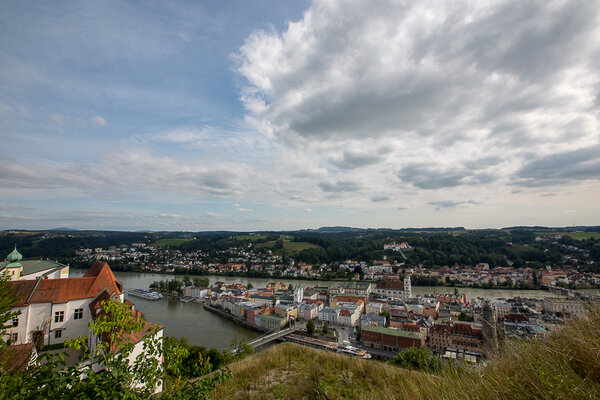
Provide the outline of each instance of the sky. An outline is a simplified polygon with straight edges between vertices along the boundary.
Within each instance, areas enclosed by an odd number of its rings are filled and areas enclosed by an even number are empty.
[[[0,229],[43,229],[58,228],[124,230],[292,230],[336,225],[381,228],[462,226],[469,228],[496,228],[520,225],[600,225],[600,3],[593,0],[390,1],[352,0],[90,1],[30,2],[0,1]]]

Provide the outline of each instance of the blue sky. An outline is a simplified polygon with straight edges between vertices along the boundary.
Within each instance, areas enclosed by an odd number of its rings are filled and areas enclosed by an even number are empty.
[[[499,227],[514,225],[543,225],[600,224],[600,128],[600,5],[586,1],[530,1],[452,2],[289,1],[23,2],[7,1],[0,3],[0,156],[0,229],[66,227],[83,229],[232,230],[297,229],[333,225],[391,228],[433,226]]]

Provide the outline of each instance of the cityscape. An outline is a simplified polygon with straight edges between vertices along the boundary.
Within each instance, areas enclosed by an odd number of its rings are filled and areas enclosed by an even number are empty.
[[[600,400],[600,2],[587,0],[491,0],[483,1],[351,0],[93,1],[28,2],[7,0],[0,2],[0,338],[0,400],[45,399],[193,400],[198,399],[351,400]]]

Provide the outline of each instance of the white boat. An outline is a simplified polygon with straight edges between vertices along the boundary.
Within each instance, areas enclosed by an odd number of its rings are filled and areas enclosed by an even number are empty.
[[[348,345],[344,345],[346,346],[338,346],[336,350],[339,353],[345,354],[349,355],[366,359],[370,359],[371,355],[364,350]]]
[[[128,295],[144,298],[150,300],[157,300],[163,297],[162,294],[154,292],[149,290],[141,289],[133,289],[128,291]]]

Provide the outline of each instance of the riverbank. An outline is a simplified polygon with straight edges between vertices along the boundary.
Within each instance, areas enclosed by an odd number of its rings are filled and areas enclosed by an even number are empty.
[[[260,332],[268,332],[269,330],[267,328],[253,324],[247,321],[237,317],[232,314],[211,306],[207,304],[203,304],[203,308],[208,311],[216,314],[222,317],[230,320],[238,324]]]
[[[275,275],[248,273],[217,273],[205,274],[192,271],[176,269],[170,272],[162,271],[150,271],[138,269],[134,270],[115,269],[114,272],[153,274],[159,276],[164,275],[174,277],[187,275],[191,277],[195,277],[222,278],[217,280],[222,280],[227,281],[227,278],[233,278],[240,282],[244,280],[292,281],[303,282],[330,283],[355,282],[355,280],[336,277],[331,278],[327,277],[302,277],[304,276],[291,277]],[[450,289],[456,288],[461,289],[498,290],[510,290],[537,291],[546,290],[541,286],[518,286],[497,285],[493,286],[481,285],[466,285],[458,283],[449,283],[438,281],[437,285],[425,284],[421,284],[416,280],[412,282],[412,287],[436,287]],[[600,287],[587,286],[583,287],[577,287],[573,290],[596,290],[600,291]],[[359,282],[378,283],[374,280],[363,280]],[[72,268],[75,271],[80,269]]]

